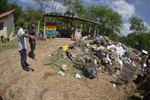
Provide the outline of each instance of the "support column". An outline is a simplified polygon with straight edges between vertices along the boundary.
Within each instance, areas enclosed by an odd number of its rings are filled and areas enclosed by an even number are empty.
[[[97,25],[94,25],[94,41],[96,39],[96,35]]]
[[[44,16],[44,33],[43,31],[44,34],[43,34],[45,38],[45,32],[46,25],[45,27],[46,23],[46,18]]]
[[[89,28],[89,34],[91,31],[91,25]]]
[[[98,36],[99,33],[99,29],[98,27],[97,34]]]

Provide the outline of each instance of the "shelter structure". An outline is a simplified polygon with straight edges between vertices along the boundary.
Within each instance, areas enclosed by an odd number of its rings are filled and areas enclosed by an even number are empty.
[[[48,13],[46,14],[44,14],[45,25],[44,30],[44,34],[47,34],[45,33],[46,31],[46,23],[48,22],[47,18],[59,18],[70,19],[78,21],[80,21],[93,24],[94,25],[94,29],[92,33],[93,38],[95,39],[97,30],[97,26],[101,24],[100,23],[87,19],[85,19],[77,17],[67,15],[55,14],[49,13],[51,14]],[[89,27],[89,33],[91,31],[91,27]],[[74,27],[77,28],[77,27],[78,26]]]

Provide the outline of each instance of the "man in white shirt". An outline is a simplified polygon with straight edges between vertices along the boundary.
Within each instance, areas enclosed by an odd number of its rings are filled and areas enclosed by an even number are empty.
[[[35,37],[31,35],[25,34],[25,30],[23,29],[26,29],[26,24],[24,21],[22,24],[21,22],[20,28],[18,32],[18,48],[21,58],[21,62],[22,68],[26,71],[30,71],[28,67],[29,65],[26,61],[27,56],[26,51],[27,48],[26,43],[26,38],[35,38]]]

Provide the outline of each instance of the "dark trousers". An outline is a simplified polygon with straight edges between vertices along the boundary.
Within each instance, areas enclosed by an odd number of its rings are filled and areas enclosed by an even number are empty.
[[[34,49],[35,51],[36,45],[36,40],[34,39],[29,38],[30,48],[31,50],[28,55],[30,56],[28,57],[34,58],[35,56]]]
[[[26,61],[27,58],[26,49],[23,49],[19,51],[21,58],[21,64],[23,69],[27,68],[28,65]]]

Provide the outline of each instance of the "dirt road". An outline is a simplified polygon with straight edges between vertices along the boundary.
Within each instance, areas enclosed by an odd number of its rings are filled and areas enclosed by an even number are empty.
[[[46,72],[53,72],[54,70],[49,67],[44,67],[43,65],[46,61],[46,59],[50,53],[56,50],[57,48],[66,44],[70,44],[73,42],[69,39],[65,39],[61,38],[62,39],[55,39],[51,42],[39,42],[37,45],[36,49],[36,53],[37,61],[31,60],[33,59],[28,58],[27,61],[34,70],[33,72],[26,72],[21,68],[20,61],[20,57],[17,49],[10,50],[0,53],[0,95],[3,99],[4,100],[11,100],[11,97],[10,93],[13,91],[14,97],[12,100],[40,100],[39,95],[42,90],[46,88],[49,90],[44,94],[43,99],[44,100],[124,100],[125,96],[125,93],[123,89],[122,90],[118,90],[118,89],[113,87],[108,81],[109,80],[114,80],[111,76],[103,74],[99,74],[97,78],[93,80],[91,80],[87,79],[86,82],[82,80],[76,79],[72,76],[68,74],[67,74],[63,77],[58,75],[49,77],[46,80],[42,78]],[[28,51],[29,53],[29,48]]]

